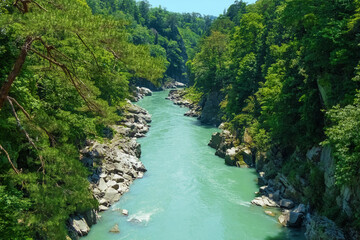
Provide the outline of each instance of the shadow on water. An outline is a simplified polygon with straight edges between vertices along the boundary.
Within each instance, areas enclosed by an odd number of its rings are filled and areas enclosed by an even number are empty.
[[[297,239],[302,240],[300,239],[305,239],[304,230],[302,229],[293,229],[289,228],[285,231],[283,231],[278,234],[279,235],[267,237],[266,236],[265,240],[292,240]]]
[[[195,122],[194,120],[191,124],[196,126],[200,126],[206,129],[216,128],[216,126],[214,125],[201,123],[201,121],[197,120]],[[195,117],[194,119],[196,119]]]

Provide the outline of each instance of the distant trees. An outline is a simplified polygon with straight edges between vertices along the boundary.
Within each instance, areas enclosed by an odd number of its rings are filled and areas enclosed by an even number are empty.
[[[167,68],[164,80],[168,78],[186,82],[188,79],[186,65],[189,55],[194,56],[193,48],[195,48],[202,34],[205,33],[210,26],[212,19],[208,16],[202,16],[196,13],[185,13],[183,14],[170,12],[163,8],[159,7],[152,8],[148,1],[122,0],[115,1],[91,0],[87,0],[94,13],[96,13],[115,16],[120,19],[124,19],[128,22],[133,41],[136,44],[148,45],[152,50],[162,48],[166,51]]]

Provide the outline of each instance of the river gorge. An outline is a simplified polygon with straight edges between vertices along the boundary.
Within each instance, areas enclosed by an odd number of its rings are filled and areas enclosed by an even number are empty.
[[[224,160],[214,155],[215,150],[207,146],[212,134],[219,130],[213,127],[201,125],[197,119],[183,116],[187,109],[176,106],[171,101],[165,100],[168,91],[156,92],[150,97],[146,97],[137,104],[152,114],[152,121],[150,130],[146,137],[139,140],[142,150],[141,160],[148,170],[145,174],[143,179],[136,180],[131,186],[130,191],[125,195],[107,211],[102,213],[100,221],[93,226],[88,236],[81,239],[88,240],[97,240],[128,239],[135,240],[190,239],[223,240],[239,239],[244,240],[279,239],[304,240],[303,232],[281,227],[276,218],[265,214],[263,208],[255,206],[250,203],[258,189],[255,169],[238,168],[226,166]],[[115,224],[119,225],[120,233],[116,234],[109,231]],[[122,215],[121,208],[130,211],[128,216]]]

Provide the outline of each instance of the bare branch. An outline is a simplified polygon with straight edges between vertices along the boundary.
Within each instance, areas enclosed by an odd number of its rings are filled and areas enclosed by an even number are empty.
[[[16,102],[14,103],[19,107],[29,120],[31,120],[31,118],[29,114],[27,112],[16,100],[17,99],[11,98],[13,97],[8,96],[8,100],[9,98],[12,102]]]
[[[32,119],[25,109],[17,102],[17,100],[9,96],[8,98],[18,106],[28,119],[30,121],[32,121]],[[55,145],[56,144],[56,140],[55,140],[54,136],[53,136],[44,128],[40,126],[37,126],[41,129],[48,135],[49,139],[50,140],[52,145]]]
[[[17,122],[19,128],[25,135],[31,145],[38,151],[39,151],[37,147],[33,141],[30,137],[26,130],[22,127],[21,122],[17,114],[13,105],[13,103],[10,97],[7,97],[8,101],[12,109],[13,114]],[[45,164],[41,155],[39,155],[39,157],[41,164],[41,168],[40,166],[39,171],[42,167],[43,171],[43,174],[45,174]]]
[[[111,52],[116,59],[120,59],[120,58],[115,51],[110,48],[107,48],[108,51]]]
[[[19,9],[19,11],[23,13],[24,14],[28,12],[29,10],[29,6],[27,6],[31,3],[34,3],[36,5],[42,10],[46,11],[47,13],[47,10],[35,1],[33,0],[15,0],[13,4],[15,7]]]
[[[92,55],[95,61],[98,68],[100,68],[95,55],[94,54],[84,41],[78,33],[76,33],[77,37],[80,39],[83,44],[89,51]]]
[[[47,10],[35,1],[33,0],[32,2],[37,5],[40,9],[46,11],[47,13]]]
[[[30,137],[26,130],[22,127],[21,122],[15,110],[13,103],[9,97],[7,98],[12,110],[14,116],[17,122],[17,124],[19,128],[25,135],[31,145],[37,150],[38,150],[35,144],[31,138]]]
[[[20,174],[20,171],[16,168],[11,160],[9,155],[7,151],[1,146],[3,145],[0,145],[0,150],[2,150],[5,154],[14,171],[17,173],[15,174]]]
[[[55,60],[44,55],[36,50],[32,48],[31,47],[31,51],[32,51],[39,56],[60,67],[68,78],[77,91],[78,93],[84,101],[90,110],[95,111],[99,113],[101,113],[101,111],[99,107],[95,104],[87,99],[85,95],[82,92],[78,85],[74,79],[72,74],[69,70],[64,64],[60,63]]]

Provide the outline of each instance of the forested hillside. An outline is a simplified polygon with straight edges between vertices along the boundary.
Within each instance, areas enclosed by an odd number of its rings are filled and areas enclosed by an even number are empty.
[[[125,18],[120,18],[93,14],[85,0],[39,1],[9,1],[0,2],[0,123],[0,225],[1,239],[65,239],[67,232],[64,224],[71,214],[96,207],[97,203],[90,192],[87,177],[89,173],[79,160],[79,150],[87,139],[101,139],[107,126],[122,118],[118,115],[129,93],[129,84],[137,79],[144,79],[155,84],[161,82],[166,70],[167,60],[160,54],[152,54],[149,46],[131,40],[133,29]]]
[[[226,127],[234,133],[241,143],[245,132],[251,136],[252,140],[251,144],[254,161],[260,167],[265,161],[266,179],[274,179],[278,173],[283,173],[297,190],[296,200],[307,203],[318,212],[334,220],[340,225],[359,229],[360,223],[358,205],[360,201],[359,188],[360,145],[359,70],[360,52],[359,46],[360,2],[336,0],[332,1],[312,0],[260,0],[253,4],[248,5],[241,1],[237,1],[211,25],[209,33],[203,38],[195,57],[188,62],[191,72],[191,80],[194,84],[192,90],[204,94],[203,98],[217,92],[223,96],[219,116],[227,123]],[[314,159],[309,155],[310,149],[317,150],[331,146],[335,166],[323,166],[319,156]],[[270,154],[279,151],[275,157]]]
[[[124,0],[61,0],[55,1],[35,0],[0,0],[0,239],[66,239],[68,232],[65,224],[70,215],[99,207],[90,190],[88,178],[90,173],[79,160],[79,151],[89,139],[104,143],[113,130],[109,126],[124,119],[124,107],[135,85],[158,87],[173,80],[190,84],[186,97],[201,106],[197,106],[195,116],[202,107],[203,112],[211,116],[202,122],[217,124],[224,122],[223,127],[237,138],[232,144],[249,147],[252,163],[268,182],[279,183],[280,175],[294,191],[285,192],[283,196],[308,205],[311,212],[330,218],[354,236],[360,231],[360,190],[359,186],[360,150],[360,0],[259,0],[254,4],[237,1],[219,18],[192,13],[172,13],[161,7],[153,7],[146,1]]]
[[[164,57],[167,61],[167,68],[163,82],[174,80],[183,82],[187,82],[188,79],[185,65],[189,57],[193,57],[198,42],[200,38],[208,29],[214,17],[208,16],[203,16],[197,13],[182,13],[184,14],[170,12],[161,7],[156,7],[152,8],[148,1],[122,0],[87,0],[94,14],[111,15],[116,19],[120,19],[127,22],[127,28],[130,34],[129,41],[136,45],[145,45],[149,46],[151,55],[155,57]]]

